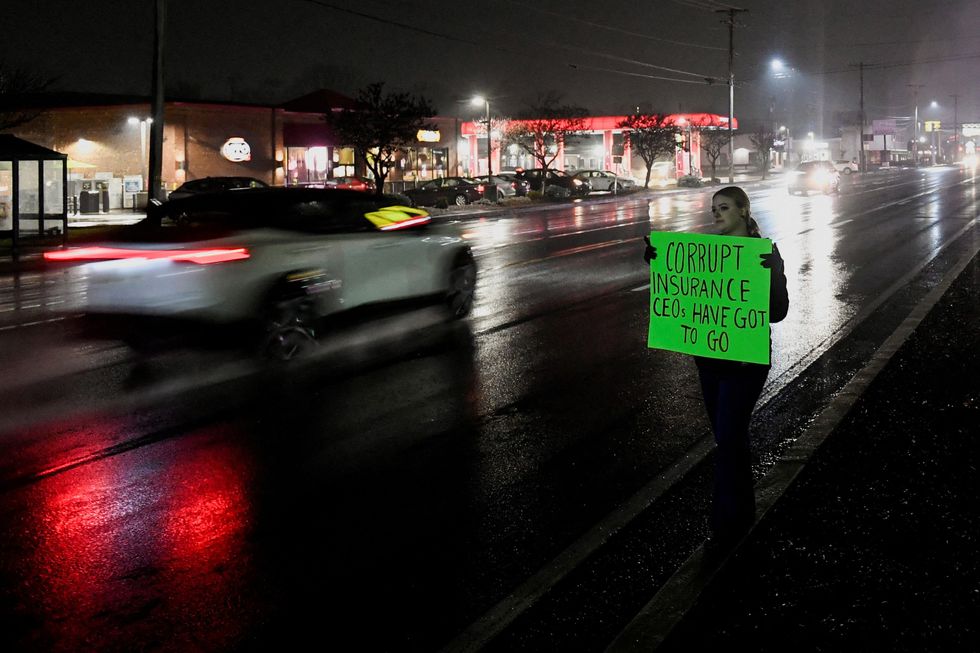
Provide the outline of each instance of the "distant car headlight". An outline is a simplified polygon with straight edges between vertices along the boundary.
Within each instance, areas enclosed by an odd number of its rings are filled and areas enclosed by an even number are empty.
[[[582,184],[585,182],[581,182],[583,181],[577,179],[573,179],[572,181],[573,185],[578,186],[584,185]]]

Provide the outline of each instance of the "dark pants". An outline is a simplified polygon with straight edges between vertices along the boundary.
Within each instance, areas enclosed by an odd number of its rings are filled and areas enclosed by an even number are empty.
[[[700,381],[707,411],[712,427],[717,447],[715,454],[715,484],[713,497],[712,528],[716,536],[736,535],[745,530],[754,522],[755,512],[754,486],[752,478],[749,427],[752,410],[761,393],[769,371],[769,366],[700,359],[696,359]]]

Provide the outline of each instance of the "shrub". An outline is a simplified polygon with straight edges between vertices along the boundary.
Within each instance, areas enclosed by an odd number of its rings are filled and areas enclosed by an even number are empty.
[[[543,197],[541,191],[532,190],[527,193],[527,196],[530,200],[535,201],[541,200]]]
[[[702,187],[702,180],[700,177],[692,175],[686,175],[679,178],[677,182],[678,187]]]
[[[445,198],[441,198],[436,201],[435,206],[436,208],[443,209],[448,209],[448,202]]]

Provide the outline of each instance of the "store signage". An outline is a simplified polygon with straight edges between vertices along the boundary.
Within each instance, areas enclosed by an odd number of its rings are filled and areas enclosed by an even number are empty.
[[[440,131],[436,130],[419,130],[417,133],[417,140],[420,142],[438,142],[441,140],[441,136]]]
[[[980,135],[980,123],[963,123],[961,127],[962,131],[962,135],[967,137],[971,137]]]
[[[937,120],[938,121],[924,121],[924,130],[927,132],[935,132],[940,131],[941,127],[941,122]]]
[[[251,153],[249,144],[242,137],[230,137],[223,145],[221,149],[222,156],[228,160],[234,162],[251,161]]]
[[[873,120],[873,133],[876,135],[895,135],[896,129],[896,121],[893,119],[883,119],[879,120]]]

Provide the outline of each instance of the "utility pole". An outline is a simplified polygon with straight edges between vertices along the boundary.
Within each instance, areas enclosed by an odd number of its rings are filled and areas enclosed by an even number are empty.
[[[860,168],[862,173],[866,173],[867,169],[864,139],[864,133],[866,122],[864,106],[864,95],[863,74],[864,66],[863,62],[859,62],[860,98],[860,127],[859,131],[860,153]]]
[[[154,59],[153,57],[151,92],[151,106],[152,120],[150,132],[148,171],[149,180],[148,199],[154,199],[163,200],[162,193],[162,150],[164,119],[164,68],[163,64],[164,40],[164,32],[166,12],[166,0],[155,0]]]
[[[734,135],[733,131],[734,109],[734,39],[735,17],[737,13],[748,11],[744,9],[732,8],[714,10],[718,13],[725,13],[729,15],[726,21],[722,21],[728,23],[729,33],[729,78],[728,82],[729,90],[729,106],[728,121],[729,143],[729,183],[734,184]]]
[[[958,109],[958,94],[952,94],[948,97],[954,98],[954,142],[953,163],[957,162],[959,154],[959,142]]]
[[[913,90],[914,111],[913,145],[912,150],[914,166],[919,167],[918,148],[919,137],[918,116],[918,93],[919,89],[925,86],[922,84],[907,84],[907,86]]]

